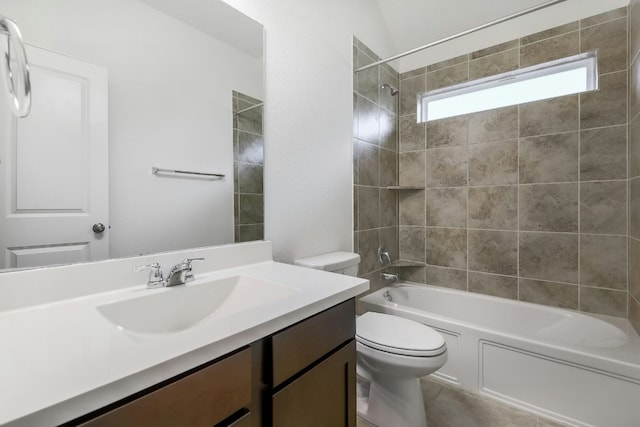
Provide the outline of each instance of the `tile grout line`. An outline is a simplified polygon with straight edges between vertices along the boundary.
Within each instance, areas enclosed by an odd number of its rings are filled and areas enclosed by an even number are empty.
[[[521,301],[520,282],[520,257],[521,253],[520,248],[520,236],[521,232],[520,227],[520,184],[521,186],[520,177],[520,159],[521,129],[520,117],[521,115],[521,105],[518,103],[517,110],[517,133],[518,137],[517,142],[517,176],[516,180],[517,184],[516,191],[516,255],[516,300]],[[522,46],[521,38],[518,38],[518,69],[521,69]]]
[[[466,180],[466,222],[465,226],[466,242],[466,289],[468,293],[470,289],[469,284],[469,260],[470,256],[469,247],[469,198],[470,176],[470,167],[469,163],[470,158],[469,145],[469,141],[470,137],[469,132],[469,120],[465,120],[467,149],[466,150],[466,173],[467,171]],[[470,80],[470,75],[471,53],[467,57],[467,80]]]
[[[578,213],[577,223],[578,231],[577,260],[577,270],[578,292],[577,298],[578,307],[578,311],[581,311],[581,285],[580,287],[581,279],[581,244],[582,240],[581,231],[581,171],[581,149],[582,145],[581,138],[582,133],[581,112],[581,106],[582,94],[578,93],[577,112],[577,124],[578,132],[577,130],[578,145],[577,174],[578,182],[577,189],[578,193],[577,197],[578,207],[577,205]],[[582,25],[579,21],[578,42],[579,50],[582,51]]]

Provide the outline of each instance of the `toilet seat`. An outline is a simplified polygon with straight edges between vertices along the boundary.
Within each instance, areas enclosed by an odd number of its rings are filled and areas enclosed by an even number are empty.
[[[368,347],[385,352],[399,355],[421,357],[433,357],[438,356],[446,352],[446,342],[440,334],[431,328],[418,322],[397,316],[372,312],[368,312],[356,318],[356,341]]]

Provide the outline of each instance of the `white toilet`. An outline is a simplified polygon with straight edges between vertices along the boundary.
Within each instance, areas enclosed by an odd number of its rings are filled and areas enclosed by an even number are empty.
[[[447,360],[446,344],[443,337],[430,327],[414,321],[393,315],[368,312],[356,318],[356,333],[358,388],[358,415],[374,425],[381,427],[426,427],[426,416],[419,378],[430,374],[441,368]],[[357,272],[360,255],[348,252],[336,252],[314,257],[296,260],[293,264],[301,266],[355,276]]]

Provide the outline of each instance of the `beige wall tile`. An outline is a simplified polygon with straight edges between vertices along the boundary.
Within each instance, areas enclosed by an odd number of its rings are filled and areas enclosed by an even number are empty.
[[[629,237],[629,267],[628,271],[629,279],[629,292],[636,300],[640,300],[640,263],[636,261],[640,258],[640,241],[632,237]]]
[[[616,234],[623,235],[627,233],[627,186],[626,181],[606,181],[602,182],[590,182],[582,183],[580,189],[580,231],[584,233],[607,234]]]
[[[640,110],[640,55],[636,57],[629,70],[628,81],[628,117],[630,121],[636,119]]]
[[[467,291],[467,271],[441,267],[431,266],[427,266],[425,269],[426,276],[425,277],[425,283],[431,285]]]
[[[635,238],[640,239],[640,178],[634,178],[629,181],[628,192],[629,190],[629,216],[630,214],[629,223],[629,234]]]
[[[598,127],[618,125],[627,123],[627,71],[621,71],[600,76],[599,81],[599,91],[585,93],[580,95],[580,126],[582,130]]]
[[[519,165],[520,183],[536,183],[577,181],[578,177],[578,132],[571,132],[562,134],[526,138],[520,140]]]
[[[524,37],[520,39],[520,44],[524,45],[547,39],[563,34],[578,30],[579,28],[579,21],[575,21],[570,23],[559,26],[546,30]]]
[[[629,320],[635,329],[638,334],[640,334],[640,303],[633,297],[629,296],[628,301],[628,314]]]
[[[518,181],[518,145],[517,140],[512,140],[495,143],[476,144],[469,146],[469,184],[474,186],[481,185],[501,185],[516,184]]]
[[[377,258],[377,250],[379,246],[379,229],[370,229],[372,230],[359,231],[355,232],[355,237],[357,244],[357,251],[361,257],[361,262],[359,268],[359,276],[361,277],[380,268],[378,259]]]
[[[359,230],[366,230],[380,227],[379,214],[380,207],[379,202],[379,189],[375,187],[368,187],[360,186],[358,189],[358,207],[359,205],[358,222]]]
[[[356,123],[356,131],[354,135],[355,138],[375,144],[379,144],[379,114],[380,108],[373,102],[363,97],[358,95],[356,101],[356,108],[354,112]]]
[[[520,137],[554,134],[578,130],[578,95],[572,95],[563,97],[529,103],[520,105],[519,111],[520,123]]]
[[[588,235],[583,233],[580,237],[580,281],[582,285],[622,290],[627,290],[627,236]]]
[[[408,186],[425,186],[425,176],[426,154],[424,151],[416,151],[418,152],[400,153],[399,156],[399,185]]]
[[[400,226],[399,231],[399,247],[400,259],[420,262],[424,262],[425,258],[425,231],[424,227],[418,227]]]
[[[578,234],[550,233],[535,233],[521,232],[519,236],[519,273],[520,277],[530,278],[570,283],[578,283]]]
[[[566,183],[564,184],[545,184],[520,186],[519,193],[519,222],[521,230],[536,231],[578,232],[578,183]]]
[[[600,180],[626,179],[627,175],[627,126],[619,126],[582,131],[580,135],[580,177],[581,181]]]
[[[628,293],[624,291],[620,291],[580,286],[580,310],[587,312],[622,317],[627,317]]]
[[[469,291],[483,294],[512,299],[517,299],[518,293],[518,277],[504,276],[474,272],[468,272],[468,283]]]
[[[589,27],[581,30],[580,37],[581,52],[586,52],[596,50],[598,51],[598,73],[603,74],[627,69],[627,19],[625,17],[620,19]]]
[[[574,31],[565,34],[522,46],[520,50],[520,67],[522,68],[578,54],[580,52],[579,43],[579,31]]]
[[[508,50],[515,49],[519,48],[519,40],[513,40],[476,51],[471,53],[469,59],[472,60],[495,54],[501,52]]]
[[[416,115],[410,115],[406,116],[402,116],[399,120],[399,133],[400,137],[399,144],[399,151],[401,152],[418,151],[426,149],[426,127],[425,123],[417,123],[416,119]]]
[[[631,64],[633,60],[637,55],[640,50],[640,4],[634,0],[631,0],[629,8],[629,15],[628,19],[629,25],[629,64]]]
[[[490,55],[482,57],[469,62],[469,80],[473,80],[495,75],[518,69],[519,67],[519,49],[511,49]]]
[[[441,228],[427,228],[426,233],[426,260],[427,264],[431,265],[449,267],[460,269],[466,269],[467,265],[466,251],[467,249],[467,230],[463,229]]]
[[[397,185],[397,152],[385,149],[380,149],[379,153],[380,175],[379,180],[379,184],[381,187],[392,186]]]
[[[473,187],[469,188],[468,204],[469,228],[477,228],[507,230],[517,230],[518,190],[517,185],[509,186]]]
[[[399,110],[401,115],[416,114],[417,104],[416,98],[417,94],[426,91],[426,74],[425,74],[405,79],[400,81],[400,92],[398,96],[400,97],[400,106]]]
[[[387,227],[398,226],[398,194],[396,191],[392,191],[382,188],[380,190],[380,227]],[[397,250],[396,255],[397,257]]]
[[[418,191],[402,191],[399,195],[399,225],[407,225],[424,226],[426,225],[425,218],[426,218],[425,211],[425,190],[420,190]]]
[[[450,67],[454,65],[467,62],[469,57],[467,54],[466,54],[446,60],[442,61],[429,65],[426,70],[430,72],[445,68]]]
[[[426,166],[426,183],[428,187],[452,187],[465,186],[467,183],[467,174],[468,152],[466,145],[459,147],[445,147],[433,149],[427,151]]]
[[[470,144],[502,141],[518,137],[518,106],[512,106],[471,114],[468,117],[468,131],[469,135],[468,139]]]
[[[468,81],[469,77],[469,69],[468,64],[465,62],[460,64],[430,72],[427,75],[427,88],[429,91],[451,86]]]
[[[378,146],[358,139],[356,144],[357,154],[357,183],[361,185],[374,186],[379,186],[379,178],[380,174],[379,161],[379,152],[380,150]]]
[[[427,226],[444,227],[450,227],[467,228],[467,188],[460,187],[458,188],[446,188],[430,189],[426,191],[426,210]]]
[[[510,275],[517,275],[517,266],[518,238],[516,232],[506,231],[468,230],[468,256],[469,260],[468,267],[470,271],[474,271]]]
[[[428,122],[426,126],[427,136],[427,144],[428,148],[435,148],[445,146],[453,146],[466,145],[468,141],[468,135],[467,116],[460,116],[456,117],[448,118]]]
[[[578,286],[568,284],[545,281],[523,279],[519,279],[519,299],[523,301],[577,310],[578,308]]]
[[[628,139],[629,137],[628,146],[628,177],[632,178],[640,176],[640,116],[638,116],[629,124],[628,131]]]

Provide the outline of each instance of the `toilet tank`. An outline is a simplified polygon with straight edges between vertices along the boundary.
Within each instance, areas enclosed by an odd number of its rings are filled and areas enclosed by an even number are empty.
[[[348,252],[333,252],[312,257],[295,260],[294,265],[321,270],[352,276],[357,276],[359,263],[361,258],[359,254]]]

